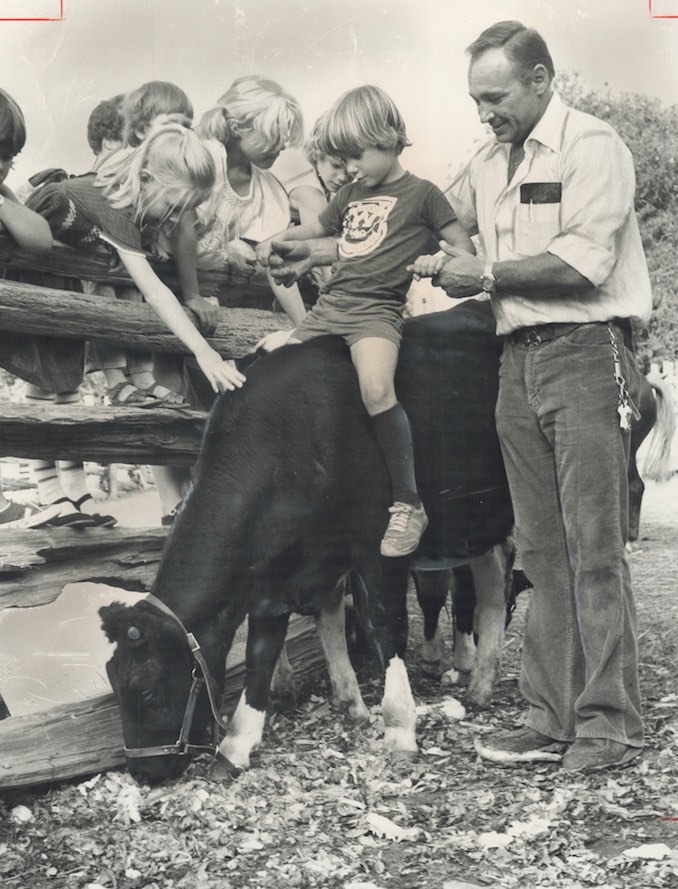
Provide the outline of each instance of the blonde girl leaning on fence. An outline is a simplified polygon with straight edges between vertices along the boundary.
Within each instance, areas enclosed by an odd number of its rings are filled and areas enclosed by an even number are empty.
[[[204,114],[197,129],[212,157],[216,168],[215,184],[207,201],[197,208],[197,226],[181,226],[174,253],[182,288],[190,292],[190,278],[196,276],[195,268],[246,267],[251,274],[255,268],[254,246],[291,223],[289,199],[283,187],[269,169],[286,145],[300,145],[303,129],[303,117],[298,103],[275,82],[256,75],[239,77],[220,98],[216,106]],[[303,319],[305,309],[297,287],[286,288],[275,283],[267,272],[258,274],[268,299],[274,295],[295,325]]]

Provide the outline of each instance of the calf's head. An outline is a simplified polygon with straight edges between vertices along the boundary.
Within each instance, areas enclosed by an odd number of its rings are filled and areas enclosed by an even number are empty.
[[[194,661],[185,635],[178,622],[144,600],[131,607],[115,602],[99,610],[103,631],[116,648],[106,666],[108,677],[119,704],[129,772],[136,780],[152,784],[179,776],[188,764],[188,756],[176,753],[161,753],[140,757],[131,754],[127,751],[168,746],[172,747],[179,739],[193,678]],[[209,711],[206,697],[203,693],[198,702],[190,736],[191,744],[204,743]]]

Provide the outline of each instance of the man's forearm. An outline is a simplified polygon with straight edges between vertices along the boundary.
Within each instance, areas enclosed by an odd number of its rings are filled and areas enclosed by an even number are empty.
[[[537,256],[524,258],[519,260],[501,261],[493,264],[492,270],[497,282],[497,293],[525,293],[538,292],[545,296],[550,292],[561,294],[565,291],[591,287],[591,282],[575,269],[559,257],[549,252]]]

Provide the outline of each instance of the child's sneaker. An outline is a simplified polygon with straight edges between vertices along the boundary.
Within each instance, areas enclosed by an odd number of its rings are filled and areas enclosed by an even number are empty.
[[[387,529],[381,542],[380,551],[383,556],[390,557],[398,557],[408,555],[416,549],[428,524],[428,519],[423,505],[415,506],[397,500],[389,509],[391,516]]]
[[[11,501],[7,507],[0,512],[0,530],[8,530],[36,528],[46,525],[59,511],[59,507],[54,505],[38,506],[31,504],[21,504]]]

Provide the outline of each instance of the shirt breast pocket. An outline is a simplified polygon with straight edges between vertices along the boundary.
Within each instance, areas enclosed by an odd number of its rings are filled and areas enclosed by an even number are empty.
[[[560,218],[562,187],[561,182],[531,182],[520,185],[520,197],[515,225],[515,251],[524,256],[533,256],[544,252],[551,241],[561,230]]]

